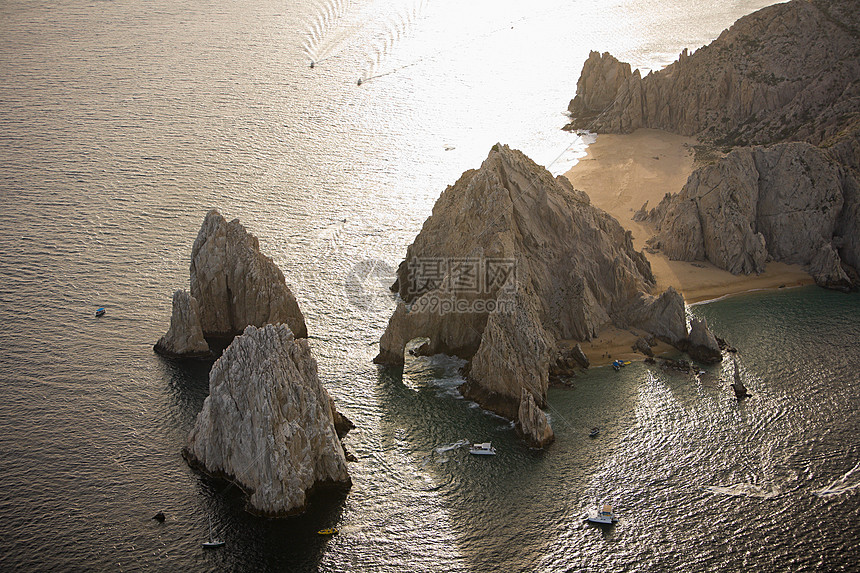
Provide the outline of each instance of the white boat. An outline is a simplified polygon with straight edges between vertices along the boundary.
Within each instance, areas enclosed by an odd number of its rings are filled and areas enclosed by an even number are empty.
[[[469,451],[470,454],[481,455],[496,455],[496,449],[492,446],[490,442],[486,443],[479,443],[473,444]]]
[[[611,524],[618,521],[613,512],[611,504],[604,504],[600,511],[589,511],[587,518],[589,522],[601,524]]]
[[[213,539],[212,530],[211,517],[209,520],[209,540],[202,543],[203,548],[217,548],[225,545],[226,542],[222,540],[217,540]]]

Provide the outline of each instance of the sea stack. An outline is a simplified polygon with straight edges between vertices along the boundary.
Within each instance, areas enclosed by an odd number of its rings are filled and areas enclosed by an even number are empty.
[[[209,394],[190,434],[184,454],[190,463],[212,474],[226,477],[240,485],[249,495],[248,502],[252,512],[268,516],[280,516],[301,512],[306,505],[308,492],[319,486],[349,487],[351,481],[347,471],[345,454],[335,428],[333,402],[319,380],[316,362],[306,339],[296,339],[286,325],[269,325],[262,327],[248,326],[242,335],[236,338],[213,367],[209,379]]]
[[[688,346],[685,350],[694,359],[704,363],[709,364],[720,362],[722,358],[721,350],[718,342],[716,338],[708,328],[707,319],[702,319],[692,318]]]
[[[241,332],[247,325],[286,324],[297,338],[307,338],[307,330],[303,315],[292,292],[287,285],[283,274],[271,258],[261,253],[258,239],[247,232],[237,218],[229,222],[216,210],[211,210],[206,216],[192,248],[190,271],[191,295],[199,301],[202,330],[207,337],[230,337]]]
[[[399,267],[394,287],[401,298],[381,340],[377,363],[402,365],[405,344],[418,337],[429,338],[422,354],[446,353],[469,360],[463,394],[489,409],[514,420],[524,429],[535,427],[530,399],[538,409],[545,406],[550,368],[557,364],[560,341],[566,346],[595,338],[603,326],[638,327],[677,345],[687,340],[684,300],[674,289],[653,296],[654,278],[645,255],[634,250],[631,237],[613,217],[591,205],[587,195],[573,188],[565,177],[555,177],[520,152],[497,143],[479,169],[467,171],[441,195]],[[545,442],[547,434],[539,422],[536,442]]]
[[[628,133],[639,128],[654,128],[697,137],[710,151],[712,159],[702,160],[681,191],[669,194],[652,210],[641,209],[636,218],[654,225],[655,235],[648,245],[675,260],[706,260],[734,274],[761,273],[769,260],[804,266],[819,286],[847,291],[860,285],[860,63],[860,11],[855,0],[794,0],[764,8],[739,20],[710,44],[690,54],[685,49],[676,62],[645,77],[607,53],[592,52],[584,65],[571,106],[572,127],[603,133]]]
[[[527,389],[523,388],[522,393],[517,420],[517,429],[529,445],[535,448],[542,448],[548,445],[554,441],[555,436],[544,412],[538,407],[532,395]]]
[[[199,315],[199,306],[196,300],[186,290],[175,290],[172,301],[172,312],[169,330],[154,346],[155,351],[166,356],[189,358],[211,358],[212,354],[201,329]]]

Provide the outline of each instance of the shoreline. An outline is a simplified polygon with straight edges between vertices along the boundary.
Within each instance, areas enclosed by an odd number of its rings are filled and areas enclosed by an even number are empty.
[[[588,145],[586,156],[564,174],[574,187],[587,193],[593,204],[615,217],[624,228],[632,233],[634,248],[643,252],[649,261],[657,284],[653,293],[659,294],[671,286],[680,292],[688,305],[702,304],[745,293],[816,284],[811,276],[798,265],[769,262],[765,272],[758,275],[734,275],[706,261],[671,261],[661,252],[651,253],[644,249],[646,241],[655,233],[651,224],[632,221],[633,215],[646,201],[649,209],[655,207],[666,193],[679,193],[694,168],[694,148],[699,142],[694,138],[652,129],[639,129],[630,134],[600,134],[594,143]],[[620,335],[625,332],[607,326],[594,341],[579,343],[594,366],[609,364],[617,358],[641,360],[644,356],[629,349],[637,338],[628,332],[628,338]]]

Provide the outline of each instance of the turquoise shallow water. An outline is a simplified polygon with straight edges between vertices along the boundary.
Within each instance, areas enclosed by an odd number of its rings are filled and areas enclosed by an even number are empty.
[[[689,3],[685,15],[666,2],[548,2],[525,9],[516,2],[159,2],[55,2],[13,2],[0,5],[0,369],[0,570],[209,570],[388,571],[733,570],[850,569],[857,560],[858,472],[858,297],[812,289],[753,294],[692,308],[739,349],[738,364],[754,397],[739,406],[726,388],[728,363],[692,380],[636,364],[621,371],[597,368],[548,396],[557,442],[544,453],[525,449],[507,421],[483,412],[457,395],[459,363],[448,358],[414,359],[402,371],[379,369],[370,363],[394,303],[385,287],[439,193],[465,169],[477,166],[495,141],[511,143],[558,173],[584,145],[559,129],[581,65],[591,48],[611,51],[642,66],[659,66],[684,48],[703,44],[742,14],[768,2]],[[190,248],[207,208],[242,220],[284,271],[306,315],[323,382],[358,428],[345,440],[360,462],[351,465],[354,486],[346,496],[319,499],[305,516],[278,522],[251,517],[234,487],[190,471],[179,452],[207,393],[207,367],[161,359],[150,348],[168,326],[171,291],[187,285]],[[588,507],[603,499],[614,501],[622,520],[611,530],[593,529],[579,519]],[[490,460],[468,456],[462,442],[492,440],[500,454]],[[228,545],[215,553],[201,550],[209,520]],[[333,524],[342,534],[325,540],[312,532]],[[163,525],[148,518],[160,509],[168,516]],[[594,424],[602,427],[599,439],[586,437]]]

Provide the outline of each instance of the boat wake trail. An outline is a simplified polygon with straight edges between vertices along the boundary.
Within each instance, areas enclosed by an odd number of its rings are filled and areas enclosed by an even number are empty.
[[[410,6],[399,10],[382,24],[382,29],[377,33],[373,42],[372,54],[359,79],[359,84],[391,74],[416,64],[421,60],[381,73],[380,70],[384,61],[399,41],[403,39],[425,12],[427,5],[427,0],[419,0]]]
[[[328,0],[320,9],[315,18],[309,25],[303,45],[305,53],[310,59],[312,67],[334,56],[341,51],[346,44],[348,39],[358,32],[361,26],[357,24],[351,25],[344,24],[343,19],[352,9],[353,0]]]
[[[424,466],[432,462],[439,464],[447,463],[451,459],[444,454],[460,448],[467,447],[471,444],[468,439],[463,439],[456,442],[436,447],[432,452],[424,457],[421,465]]]
[[[770,489],[751,483],[740,483],[726,486],[703,486],[705,490],[715,494],[738,497],[740,496],[747,497],[753,497],[763,499],[771,499],[781,495],[782,491],[777,486],[771,486]]]
[[[832,482],[830,485],[815,492],[815,496],[824,497],[838,495],[860,488],[860,461],[855,466],[839,479]]]
[[[434,449],[435,452],[440,454],[470,445],[470,441],[466,439],[462,439],[452,444],[441,446]]]

